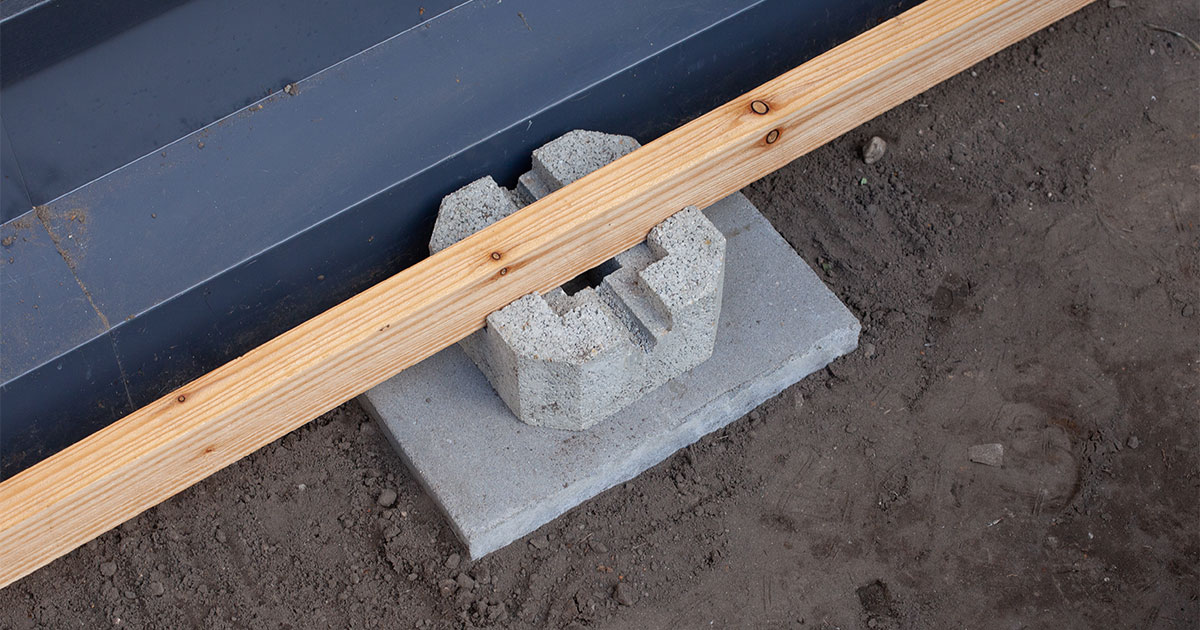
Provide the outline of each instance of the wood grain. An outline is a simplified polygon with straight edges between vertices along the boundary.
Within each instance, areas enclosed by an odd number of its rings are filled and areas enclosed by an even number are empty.
[[[548,290],[643,240],[651,227],[687,205],[706,206],[1077,9],[1090,0],[930,0],[763,85],[335,307],[0,484],[0,586],[5,586],[480,328],[489,313],[530,292]]]

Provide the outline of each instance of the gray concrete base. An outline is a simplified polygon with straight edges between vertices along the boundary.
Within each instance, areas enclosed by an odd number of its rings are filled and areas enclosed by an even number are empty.
[[[444,511],[473,558],[478,558],[525,535],[591,497],[633,477],[706,434],[727,425],[797,381],[857,347],[860,324],[744,196],[735,193],[704,212],[727,239],[724,303],[713,358],[639,399],[614,416],[582,432],[533,427],[518,421],[464,352],[454,345],[367,392],[359,399],[382,426],[408,466]]]

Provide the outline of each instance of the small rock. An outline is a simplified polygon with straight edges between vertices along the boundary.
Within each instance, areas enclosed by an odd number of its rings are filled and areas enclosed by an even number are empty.
[[[535,548],[541,550],[546,550],[549,546],[549,541],[547,536],[542,535],[534,538],[530,539],[529,543]]]
[[[475,581],[464,572],[457,575],[456,580],[459,587],[466,590],[472,590],[475,586]]]
[[[491,578],[489,569],[485,566],[478,566],[472,572],[472,576],[477,583],[481,584],[485,584],[489,583]]]
[[[217,542],[224,544],[227,540],[227,535],[219,528],[214,531],[214,537]]]
[[[634,595],[632,589],[624,582],[618,582],[613,591],[613,599],[617,601],[620,604],[626,606],[632,606],[634,603]]]
[[[973,462],[995,467],[1000,467],[1003,463],[1003,446],[998,443],[993,443],[989,444],[980,444],[969,447],[969,459]]]
[[[1140,440],[1135,436],[1131,436],[1126,440],[1126,445],[1131,449],[1137,449],[1140,445]]]
[[[1128,7],[1128,2],[1125,0],[1109,0],[1108,5],[1109,8],[1123,8]]]
[[[446,560],[444,564],[445,567],[451,569],[456,569],[459,565],[461,561],[461,556],[456,553],[449,556]]]
[[[396,491],[392,489],[385,489],[377,496],[377,502],[381,507],[388,508],[392,507],[395,503],[398,496]]]
[[[608,547],[599,541],[592,541],[590,544],[591,548],[598,553],[604,554],[608,552]]]
[[[862,153],[864,162],[869,165],[877,162],[884,157],[887,149],[887,143],[881,138],[877,136],[873,136],[863,148]]]
[[[105,562],[100,565],[99,569],[102,575],[106,577],[110,577],[116,574],[117,568],[116,564],[110,561],[109,562]]]
[[[963,221],[963,217],[957,213],[952,216],[951,221],[954,226],[958,226],[962,225]]]
[[[970,163],[970,156],[969,151],[965,145],[957,144],[951,147],[950,159],[953,164],[961,166]]]
[[[1190,318],[1195,314],[1195,308],[1192,303],[1188,303],[1183,306],[1181,310],[1181,314],[1183,317]]]
[[[447,597],[454,593],[456,591],[457,585],[456,581],[451,579],[446,579],[439,582],[439,590],[442,596]]]
[[[874,358],[876,355],[876,346],[872,343],[865,343],[862,347],[863,353],[865,357],[870,358]]]
[[[152,596],[156,597],[161,596],[165,593],[165,587],[159,581],[154,581],[149,584],[147,588],[148,593]]]

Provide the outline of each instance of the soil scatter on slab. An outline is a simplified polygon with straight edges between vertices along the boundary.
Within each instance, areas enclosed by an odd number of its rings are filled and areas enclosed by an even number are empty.
[[[0,627],[5,628],[905,628],[1195,628],[1200,626],[1200,555],[1197,429],[1200,403],[1200,56],[1185,39],[1145,26],[1149,23],[1198,37],[1200,20],[1192,0],[1129,1],[1094,4],[748,187],[745,192],[865,325],[860,349],[630,482],[611,489],[522,540],[479,561],[470,561],[439,513],[356,403],[344,405],[0,592]],[[1003,460],[971,461],[971,446],[1000,444]],[[861,150],[876,135],[887,142],[887,152],[868,166]]]

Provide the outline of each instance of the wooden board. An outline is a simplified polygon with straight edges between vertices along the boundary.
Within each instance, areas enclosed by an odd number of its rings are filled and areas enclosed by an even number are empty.
[[[643,240],[651,227],[687,205],[706,206],[1077,9],[1091,0],[930,0],[771,81],[360,294],[0,484],[0,587],[16,580],[480,328],[489,313],[530,292],[548,290]]]

